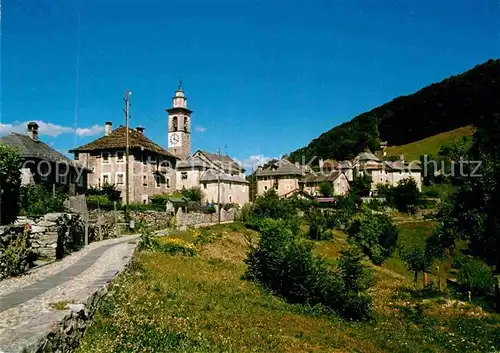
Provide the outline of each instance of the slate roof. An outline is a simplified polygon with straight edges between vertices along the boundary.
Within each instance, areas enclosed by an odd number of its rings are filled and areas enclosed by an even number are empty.
[[[370,152],[363,152],[359,154],[354,158],[354,161],[362,161],[360,162],[373,161],[379,162],[381,161],[380,158],[379,158],[372,153]]]
[[[333,171],[335,172],[323,174],[325,173],[319,174],[310,174],[306,176],[302,179],[299,181],[302,183],[314,183],[329,182],[333,182],[338,179],[338,178],[341,174],[341,172],[337,171]]]
[[[393,162],[387,161],[384,162],[385,166],[391,170],[396,170],[407,171],[411,170],[414,171],[420,171],[421,169],[420,163],[405,163],[401,161],[395,161]]]
[[[185,168],[200,167],[207,167],[207,163],[202,160],[198,157],[191,156],[188,159],[177,162],[176,167],[179,169]]]
[[[79,152],[104,151],[115,149],[126,149],[126,127],[121,126],[111,132],[108,136],[104,136],[84,145],[69,151],[70,153]],[[129,149],[140,148],[165,156],[180,159],[176,155],[166,150],[148,138],[142,133],[140,133],[134,129],[129,129]]]
[[[58,163],[64,163],[75,167],[82,168],[82,167],[71,160],[61,153],[40,140],[34,140],[29,136],[17,133],[11,133],[4,137],[0,138],[0,143],[17,149],[23,158],[30,159],[36,159],[45,160]]]
[[[199,150],[193,155],[200,154],[209,160],[209,161],[217,166],[222,167],[225,169],[228,169],[237,171],[244,172],[244,169],[235,161],[230,157],[227,155],[220,155],[212,153],[205,151]]]
[[[247,184],[249,183],[246,179],[239,176],[234,176],[227,174],[221,173],[220,176],[220,180],[223,181],[238,183],[243,183]],[[208,182],[217,181],[218,179],[218,172],[213,169],[209,169],[204,173],[200,179],[201,182]]]
[[[273,176],[292,175],[296,175],[300,176],[303,174],[301,169],[291,162],[285,159],[282,159],[270,164],[265,168],[261,170],[257,170],[256,176]]]

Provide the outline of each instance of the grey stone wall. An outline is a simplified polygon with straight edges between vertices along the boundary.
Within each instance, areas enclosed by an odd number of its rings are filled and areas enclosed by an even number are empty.
[[[108,211],[88,210],[89,232],[89,243],[96,241],[114,238],[118,237],[119,235],[116,223],[125,223],[124,213],[120,211]]]
[[[153,211],[134,211],[130,213],[132,218],[136,223],[138,222],[149,225],[152,229],[156,230],[165,229],[171,226],[173,216],[165,212]]]
[[[210,214],[192,212],[184,213],[180,207],[176,213],[177,225],[180,227],[186,227],[200,225],[205,224],[214,223],[218,221],[218,217],[217,212]],[[221,208],[221,222],[233,221],[235,217],[235,210],[231,209],[227,211]]]
[[[66,255],[81,248],[84,244],[85,230],[85,226],[83,218],[79,214],[67,213],[50,213],[40,217],[36,218],[21,216],[16,220],[15,225],[20,226],[29,225],[29,231],[31,242],[31,247],[36,256],[52,260],[63,258]]]
[[[34,353],[57,352],[64,352],[66,353],[73,352],[77,349],[84,334],[87,328],[92,324],[92,320],[102,300],[109,290],[107,285],[90,296],[84,304],[68,304],[67,308],[69,312],[58,324],[54,325],[54,329],[42,340],[33,347],[26,347],[24,351]]]

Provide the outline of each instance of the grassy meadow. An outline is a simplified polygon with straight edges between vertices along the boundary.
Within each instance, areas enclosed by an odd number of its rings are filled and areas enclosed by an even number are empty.
[[[184,256],[138,250],[135,256],[131,268],[112,283],[109,294],[95,317],[95,321],[86,334],[77,352],[248,352],[430,352],[494,352],[500,350],[500,315],[486,312],[479,307],[448,298],[427,297],[413,283],[396,254],[382,267],[373,267],[375,282],[372,292],[374,309],[373,319],[367,322],[350,322],[317,308],[290,304],[266,291],[257,284],[243,279],[245,268],[244,261],[249,245],[258,241],[258,234],[236,223],[212,227],[204,231],[202,237],[195,231],[179,232],[168,236],[193,245],[197,251],[197,256]],[[399,224],[400,242],[422,244],[434,225],[419,222]],[[344,233],[335,230],[333,240],[316,242],[315,251],[334,263],[341,250],[349,247]]]
[[[472,126],[468,126],[460,128],[454,130],[442,133],[417,141],[405,145],[397,146],[388,146],[386,151],[388,156],[400,156],[402,153],[405,157],[405,160],[410,161],[415,160],[419,160],[421,156],[426,154],[436,157],[440,149],[444,145],[448,145],[464,137],[470,138],[473,134],[475,130]]]

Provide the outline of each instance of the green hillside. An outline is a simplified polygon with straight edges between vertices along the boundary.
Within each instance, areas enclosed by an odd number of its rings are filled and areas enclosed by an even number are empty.
[[[308,160],[314,157],[323,158],[333,158],[339,160],[351,158],[367,148],[374,150],[378,149],[380,140],[387,141],[389,145],[401,146],[424,139],[431,136],[474,124],[482,117],[489,117],[500,112],[500,59],[490,60],[463,73],[430,85],[411,95],[399,97],[389,102],[357,116],[351,120],[333,128],[312,141],[306,146],[291,153],[289,158],[293,161],[301,161],[303,157]]]
[[[399,156],[403,154],[406,160],[419,160],[420,156],[427,154],[436,157],[442,145],[449,145],[463,137],[470,138],[476,130],[471,126],[468,126],[435,135],[421,140],[404,145],[398,146],[388,146],[386,151],[388,156]]]

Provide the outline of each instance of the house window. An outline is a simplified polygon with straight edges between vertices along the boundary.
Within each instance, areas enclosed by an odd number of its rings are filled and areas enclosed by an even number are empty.
[[[229,203],[232,203],[232,196],[229,196]]]
[[[102,184],[105,185],[110,184],[110,175],[106,173],[107,174],[102,174],[101,181],[102,179]]]
[[[166,187],[169,188],[170,186],[170,178],[166,178]]]
[[[161,185],[161,176],[156,174],[155,176],[155,180],[156,186],[158,189]]]
[[[118,163],[123,163],[124,161],[124,152],[122,151],[118,151],[116,155],[117,164]]]
[[[76,152],[74,155],[74,160],[79,160],[79,153]]]
[[[232,188],[232,183],[229,183],[229,190],[233,189]]]
[[[147,158],[145,154],[143,154],[142,159],[144,165],[147,165]]]
[[[147,179],[147,175],[143,175],[143,186],[147,186],[148,184]]]
[[[181,179],[183,180],[187,180],[188,176],[187,172],[181,172]]]
[[[207,189],[207,183],[203,183],[203,188],[206,189]]]
[[[264,186],[264,190],[267,191],[268,190],[268,186],[266,186],[268,185]]]
[[[119,185],[123,185],[124,183],[124,173],[120,172],[117,172],[116,175],[116,184]]]
[[[102,158],[102,163],[109,163],[109,152],[102,152],[101,156]]]

